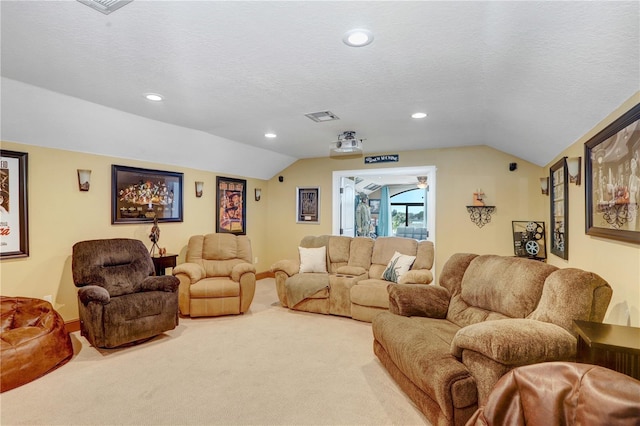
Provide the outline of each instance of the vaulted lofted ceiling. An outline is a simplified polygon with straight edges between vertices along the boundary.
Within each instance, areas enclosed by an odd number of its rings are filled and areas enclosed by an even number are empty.
[[[328,157],[329,145],[343,131],[354,130],[364,141],[365,154],[484,144],[543,166],[640,89],[640,2],[567,2],[545,1],[514,2],[360,1],[134,1],[106,16],[76,1],[1,1],[1,76],[143,117],[199,131],[259,149],[254,158],[247,158],[248,166],[260,160],[260,149],[295,158]],[[375,40],[366,47],[351,48],[341,41],[345,32],[356,27],[371,30]],[[327,110],[338,116],[339,120],[316,123],[304,114]],[[142,98],[146,92],[162,93],[164,101],[157,105]],[[412,119],[411,114],[419,111],[429,114],[423,119]],[[277,138],[265,139],[265,133],[277,133]]]

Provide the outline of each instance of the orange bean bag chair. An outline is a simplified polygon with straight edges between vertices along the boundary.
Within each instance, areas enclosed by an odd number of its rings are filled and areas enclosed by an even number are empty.
[[[4,392],[32,381],[46,374],[70,360],[73,354],[72,343],[61,316],[54,309],[50,303],[44,300],[32,298],[0,296],[0,392]]]

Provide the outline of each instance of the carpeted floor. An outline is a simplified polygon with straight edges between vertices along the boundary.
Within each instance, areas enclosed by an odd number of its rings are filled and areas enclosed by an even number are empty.
[[[389,376],[373,354],[371,324],[339,317],[291,311],[279,306],[273,278],[258,281],[255,299],[249,312],[241,316],[193,319],[181,318],[179,327],[142,345],[114,350],[96,350],[77,332],[72,334],[75,351],[74,358],[67,364],[40,379],[0,395],[0,421],[2,425],[320,425],[426,425],[427,421]]]

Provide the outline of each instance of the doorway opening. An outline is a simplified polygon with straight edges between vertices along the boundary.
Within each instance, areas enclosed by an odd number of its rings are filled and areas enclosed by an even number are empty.
[[[372,226],[372,235],[376,236],[395,235],[398,226],[409,227],[421,227],[426,228],[425,238],[435,243],[436,233],[435,199],[436,187],[436,166],[421,166],[419,167],[402,167],[392,168],[333,171],[332,214],[332,234],[355,236],[357,232],[355,218],[356,201],[364,194],[375,211],[387,211],[386,221],[374,215]],[[386,198],[378,196],[386,187],[387,206],[379,206],[380,200]],[[419,177],[426,177],[428,188],[418,188]],[[419,194],[417,200],[415,195],[411,201],[402,201],[403,194]],[[395,208],[395,213],[392,217]]]

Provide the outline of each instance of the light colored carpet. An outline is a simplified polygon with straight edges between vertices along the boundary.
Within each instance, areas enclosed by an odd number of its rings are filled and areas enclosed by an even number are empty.
[[[182,317],[177,328],[141,345],[116,350],[96,350],[77,332],[71,334],[76,354],[69,363],[35,381],[0,395],[0,421],[2,425],[330,425],[423,425],[429,423],[397,386],[373,354],[371,325],[346,318],[291,311],[278,305],[273,278],[258,281],[256,296],[249,312],[241,316],[192,319]]]

